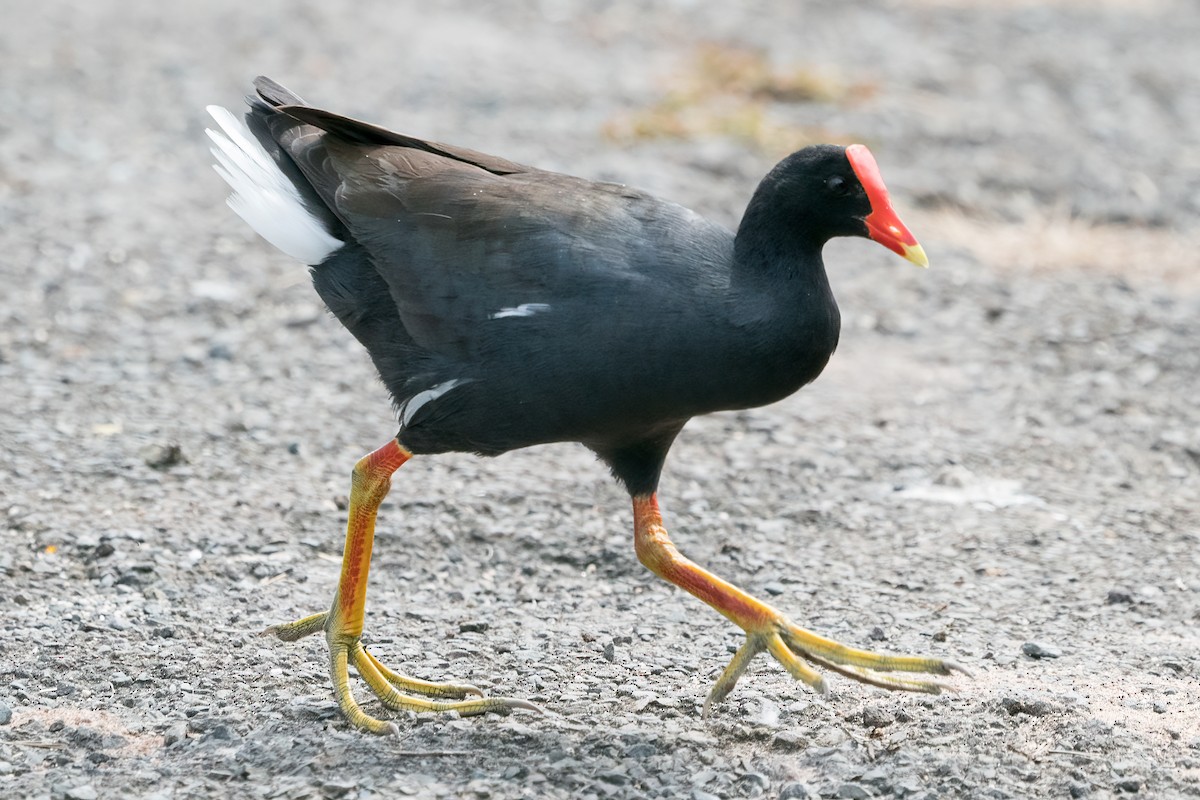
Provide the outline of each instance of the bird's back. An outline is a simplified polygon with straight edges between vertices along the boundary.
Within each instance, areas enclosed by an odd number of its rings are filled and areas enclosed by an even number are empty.
[[[331,310],[368,350],[397,405],[414,447],[495,452],[545,441],[640,435],[668,418],[672,424],[709,409],[694,385],[717,348],[731,344],[725,316],[734,235],[683,207],[625,187],[539,170],[469,150],[413,138],[307,106],[278,85],[261,78],[247,118],[252,131],[292,184],[306,209],[339,244],[313,267],[314,285]]]

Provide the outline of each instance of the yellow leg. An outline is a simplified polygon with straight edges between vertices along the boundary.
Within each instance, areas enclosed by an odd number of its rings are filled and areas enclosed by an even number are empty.
[[[888,655],[852,648],[799,627],[778,611],[684,557],[669,540],[655,494],[633,497],[635,524],[635,548],[640,561],[655,574],[687,591],[711,606],[746,632],[747,639],[718,679],[705,702],[704,711],[727,696],[754,656],[764,651],[770,653],[794,677],[820,692],[825,692],[825,680],[804,661],[826,668],[865,683],[890,689],[924,692],[936,694],[949,687],[937,682],[875,674],[882,672],[902,672],[944,675],[967,670],[952,662],[934,658]]]
[[[339,706],[347,719],[357,728],[377,734],[397,733],[397,725],[367,715],[353,698],[349,684],[349,665],[353,664],[369,687],[384,705],[395,710],[442,712],[454,711],[464,716],[493,712],[502,713],[518,708],[540,711],[534,704],[510,698],[486,698],[480,690],[468,684],[433,683],[405,676],[388,669],[366,650],[360,640],[363,629],[366,590],[378,507],[390,489],[390,476],[413,455],[394,440],[360,460],[353,470],[348,526],[339,585],[330,610],[309,616],[291,623],[272,626],[263,632],[285,641],[293,641],[323,630],[330,648],[330,672]],[[431,700],[425,697],[449,698],[453,701]],[[477,699],[463,700],[473,694]],[[416,697],[403,692],[426,696]]]

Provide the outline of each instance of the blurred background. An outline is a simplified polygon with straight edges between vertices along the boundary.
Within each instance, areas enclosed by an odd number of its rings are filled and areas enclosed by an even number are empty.
[[[0,3],[0,633],[0,794],[14,797],[227,796],[231,782],[248,796],[529,796],[594,797],[1179,796],[1196,792],[1200,589],[1200,8],[1191,0],[916,0],[912,2],[384,2]],[[533,165],[647,188],[734,227],[755,184],[782,155],[811,142],[866,143],[877,157],[900,214],[930,254],[931,271],[915,270],[869,242],[836,240],[825,255],[845,319],[842,345],[822,380],[779,406],[694,421],[669,460],[663,495],[681,549],[781,604],[817,630],[871,647],[949,654],[978,673],[961,696],[924,705],[838,683],[842,698],[818,701],[765,661],[711,722],[697,710],[737,631],[645,575],[632,555],[625,498],[582,448],[556,446],[491,461],[451,456],[411,470],[385,509],[367,629],[397,663],[427,677],[458,677],[545,703],[560,715],[548,720],[404,720],[405,746],[347,735],[330,706],[320,646],[262,646],[254,630],[324,605],[336,579],[347,470],[395,431],[385,395],[357,344],[323,311],[303,270],[260,240],[224,206],[225,187],[208,165],[205,104],[238,108],[257,73],[275,78],[314,104],[415,135],[467,146]]]

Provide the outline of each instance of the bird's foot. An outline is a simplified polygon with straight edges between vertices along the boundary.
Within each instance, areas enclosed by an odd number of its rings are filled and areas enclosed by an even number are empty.
[[[825,680],[810,664],[830,670],[860,682],[886,689],[938,694],[945,690],[953,691],[953,687],[938,681],[894,676],[882,673],[898,672],[949,675],[956,672],[970,676],[968,671],[952,661],[926,657],[882,654],[853,648],[803,629],[775,611],[765,623],[746,627],[747,638],[717,680],[705,701],[703,713],[707,714],[711,706],[727,696],[754,656],[765,651],[778,661],[791,675],[822,694],[826,692]]]
[[[335,620],[332,625],[330,612],[321,612],[290,623],[269,626],[261,635],[272,635],[284,641],[294,641],[323,630],[330,648],[330,671],[339,707],[351,724],[362,730],[377,734],[395,734],[399,731],[395,723],[373,717],[363,711],[351,693],[348,666],[353,663],[359,674],[383,705],[390,709],[423,712],[456,712],[464,717],[489,713],[507,714],[515,708],[541,712],[541,707],[527,701],[509,698],[489,698],[477,687],[467,684],[428,682],[397,673],[382,664],[362,644],[359,636],[341,632]]]

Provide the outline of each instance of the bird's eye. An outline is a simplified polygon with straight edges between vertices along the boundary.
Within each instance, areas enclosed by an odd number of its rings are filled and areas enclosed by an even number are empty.
[[[836,196],[842,196],[848,193],[849,188],[844,178],[837,176],[832,176],[825,181],[826,189]]]

